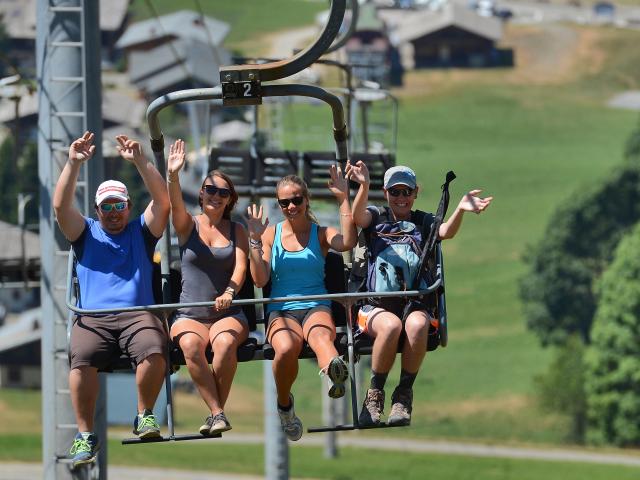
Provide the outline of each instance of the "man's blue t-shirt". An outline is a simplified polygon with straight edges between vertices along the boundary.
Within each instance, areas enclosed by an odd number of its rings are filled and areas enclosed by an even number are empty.
[[[86,228],[73,245],[77,260],[76,270],[80,288],[80,307],[86,309],[105,309],[109,308],[138,306],[154,304],[152,281],[153,266],[152,262],[155,246],[159,239],[155,238],[144,221],[144,215],[131,221],[121,233],[113,235],[105,231],[97,220],[86,218]]]

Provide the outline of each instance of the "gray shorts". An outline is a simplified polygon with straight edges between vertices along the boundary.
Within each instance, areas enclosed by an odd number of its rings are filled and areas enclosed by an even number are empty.
[[[249,323],[244,311],[240,310],[239,312],[231,312],[227,315],[222,317],[214,318],[192,318],[184,315],[178,316],[172,321],[172,326],[181,321],[186,320],[191,320],[196,321],[206,326],[209,328],[218,321],[224,318],[228,318],[230,317],[234,318],[248,328],[249,328]]]
[[[83,366],[89,366],[101,369],[106,369],[124,353],[129,357],[133,369],[149,356],[157,353],[166,356],[167,350],[167,335],[161,320],[149,312],[125,312],[100,316],[78,316],[72,328],[70,347],[70,369],[77,368]]]
[[[271,324],[275,319],[284,317],[292,319],[298,322],[303,328],[305,323],[312,314],[319,311],[327,311],[331,316],[331,307],[324,305],[320,305],[315,307],[307,309],[280,310],[276,310],[269,313],[267,324],[267,332],[269,329]]]

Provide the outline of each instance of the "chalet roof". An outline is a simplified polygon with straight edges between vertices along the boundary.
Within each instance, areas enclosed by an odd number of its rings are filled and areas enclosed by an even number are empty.
[[[411,42],[431,33],[441,30],[447,27],[454,26],[483,37],[496,41],[502,37],[502,24],[499,19],[491,17],[483,17],[471,10],[456,4],[448,4],[440,10],[436,11],[426,10],[415,12],[410,16],[405,16],[398,20],[390,36],[392,43],[396,46],[407,42]]]
[[[221,65],[229,65],[231,61],[229,53],[223,48],[212,48],[207,44],[193,38],[180,38],[148,50],[132,50],[129,55],[129,76],[131,81],[139,89],[151,94],[165,90],[175,85],[188,80],[195,80],[206,85],[214,86],[219,84],[219,69]]]
[[[8,351],[36,341],[40,341],[42,336],[41,321],[41,308],[38,307],[33,309],[22,312],[16,321],[0,327],[0,353]]]
[[[145,101],[121,90],[109,89],[104,89],[102,93],[102,118],[107,121],[116,124],[126,125],[135,128],[139,127],[144,120],[147,104]],[[34,116],[38,114],[38,98],[37,93],[32,93],[21,97],[19,105],[19,118]],[[0,99],[0,123],[5,123],[12,122],[15,117],[15,105],[12,100],[4,99]]]
[[[2,247],[0,250],[0,262],[9,260],[13,260],[22,258],[21,240],[21,230],[18,226],[6,222],[0,221],[0,244]],[[25,255],[27,259],[40,258],[40,244],[39,235],[29,231],[25,231]]]
[[[155,40],[179,38],[190,38],[205,44],[211,43],[216,46],[220,46],[229,32],[230,26],[226,23],[207,16],[202,17],[199,13],[188,10],[182,10],[173,13],[135,23],[129,26],[116,45],[120,48],[134,48],[138,45]]]
[[[12,38],[19,39],[35,39],[36,33],[36,12],[37,0],[2,0],[0,3],[0,15],[4,18],[3,22],[8,35]],[[119,29],[126,17],[129,4],[129,0],[100,0],[100,29],[103,31],[113,31]]]

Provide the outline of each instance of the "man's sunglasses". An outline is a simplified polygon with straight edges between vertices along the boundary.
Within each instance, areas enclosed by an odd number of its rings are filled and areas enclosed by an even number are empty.
[[[398,196],[402,195],[405,197],[409,197],[414,193],[414,189],[406,188],[393,188],[387,191],[391,196],[396,197],[400,197]]]
[[[103,203],[100,205],[100,209],[104,212],[110,212],[115,209],[117,212],[122,211],[126,209],[128,205],[128,202],[124,201],[120,201],[122,202],[110,203]]]
[[[295,197],[288,199],[278,199],[277,201],[281,208],[288,208],[291,202],[292,203],[296,206],[300,206],[303,202],[304,198],[301,196],[295,196]]]
[[[230,197],[231,193],[231,190],[226,188],[221,188],[214,185],[204,185],[204,189],[206,193],[213,196],[213,195],[217,194],[222,198],[226,198]]]

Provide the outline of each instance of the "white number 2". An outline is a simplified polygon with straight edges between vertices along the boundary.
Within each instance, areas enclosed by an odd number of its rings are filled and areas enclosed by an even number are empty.
[[[243,84],[244,92],[244,96],[247,97],[251,97],[251,83],[245,83]]]

